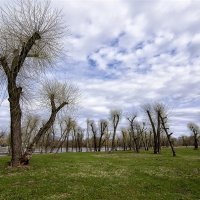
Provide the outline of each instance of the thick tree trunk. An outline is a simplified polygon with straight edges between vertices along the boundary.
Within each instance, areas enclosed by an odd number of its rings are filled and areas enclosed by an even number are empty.
[[[14,81],[10,79],[8,81],[8,86],[9,100],[8,98],[10,105],[10,115],[11,123],[10,121],[11,140],[11,165],[12,167],[16,167],[20,165],[20,160],[22,153],[22,147],[21,128],[21,119],[22,113],[20,105],[20,98],[22,90],[22,88],[16,86],[15,81]]]
[[[22,147],[21,128],[21,117],[20,98],[21,93],[22,89],[21,87],[17,88],[16,84],[12,83],[9,82],[8,87],[9,97],[10,109],[11,127],[11,156],[12,154],[11,162],[11,166],[16,167],[20,165],[20,160],[22,153]]]
[[[194,135],[194,149],[197,150],[198,148],[198,134],[196,132]]]

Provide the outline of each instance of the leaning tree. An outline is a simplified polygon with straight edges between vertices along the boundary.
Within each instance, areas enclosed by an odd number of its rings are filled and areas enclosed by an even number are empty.
[[[41,92],[41,102],[40,106],[44,105],[45,107],[49,109],[50,113],[49,118],[45,121],[41,127],[35,135],[32,140],[26,148],[25,153],[21,156],[20,161],[23,164],[28,164],[34,150],[34,146],[39,142],[41,138],[53,125],[55,121],[57,114],[65,107],[69,108],[67,109],[73,108],[76,104],[79,96],[79,92],[77,88],[71,84],[69,83],[61,83],[55,80],[51,81],[45,81],[42,86],[40,90]],[[70,119],[70,122],[66,130],[68,135],[71,129],[72,123]]]
[[[20,165],[20,159],[22,155],[22,144],[21,123],[22,111],[20,102],[24,89],[24,81],[27,84],[34,73],[42,70],[51,65],[60,54],[62,49],[61,39],[63,38],[64,28],[60,11],[51,8],[50,2],[46,0],[45,1],[31,0],[16,0],[1,9],[0,26],[0,73],[4,78],[3,80],[7,87],[8,98],[10,109],[10,121],[11,143],[12,154],[11,165],[16,166]]]

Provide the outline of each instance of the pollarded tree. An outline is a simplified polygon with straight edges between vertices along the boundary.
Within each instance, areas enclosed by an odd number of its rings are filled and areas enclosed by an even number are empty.
[[[135,120],[137,116],[136,113],[132,113],[134,114],[128,114],[127,117],[126,117],[129,122],[129,127],[130,143],[130,149],[135,148],[136,150],[136,143],[135,143],[137,139],[137,137],[135,135],[135,129],[134,131],[135,127]]]
[[[121,118],[121,112],[118,110],[112,110],[110,114],[111,119],[113,127],[113,133],[112,142],[111,151],[115,150],[116,146],[115,141],[117,128],[120,120]]]
[[[98,132],[97,127],[94,121],[95,120],[90,120],[89,122],[91,133],[92,131],[93,139],[93,146],[95,153],[97,150],[97,145],[98,147],[97,140],[97,130]]]
[[[100,128],[99,126],[100,130],[100,135],[99,140],[98,151],[101,151],[101,148],[103,144],[102,139],[105,134],[108,133],[108,121],[106,120],[102,120],[104,119],[100,120],[99,124]]]
[[[77,141],[78,151],[81,152],[82,152],[83,143],[84,133],[85,130],[79,126],[77,128]]]
[[[188,128],[193,132],[194,144],[194,148],[195,150],[198,149],[198,137],[200,133],[200,129],[198,125],[194,123],[188,123]]]
[[[61,83],[57,81],[46,81],[41,89],[41,104],[44,103],[44,104],[50,111],[50,115],[48,119],[39,130],[33,139],[29,144],[26,149],[25,153],[23,155],[20,159],[21,164],[28,164],[29,161],[34,150],[34,145],[38,143],[42,136],[52,127],[57,115],[57,113],[67,106],[68,109],[73,108],[73,107],[76,103],[79,96],[79,92],[77,88],[71,84],[67,83]],[[70,127],[71,129],[72,124],[71,120],[70,123]],[[70,128],[67,128],[67,132],[68,130]]]
[[[86,121],[87,125],[86,132],[87,136],[86,134],[86,151],[88,152],[90,148],[90,136],[89,131],[90,121],[88,118]]]
[[[8,98],[10,106],[10,125],[12,154],[11,165],[16,166],[20,165],[20,159],[22,155],[21,119],[22,113],[20,102],[23,91],[23,82],[35,72],[40,71],[53,62],[60,54],[62,47],[60,38],[63,38],[63,32],[64,28],[60,11],[57,11],[51,8],[49,1],[27,0],[16,0],[3,9],[1,10],[0,25],[0,73],[4,75],[4,81],[7,86]]]
[[[128,136],[129,138],[128,131],[126,128],[121,128],[122,138],[123,145],[123,149],[124,151],[127,150],[128,144],[128,138],[129,140]]]

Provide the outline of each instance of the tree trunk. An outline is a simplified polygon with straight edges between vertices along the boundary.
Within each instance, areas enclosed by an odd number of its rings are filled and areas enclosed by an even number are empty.
[[[157,135],[155,125],[152,119],[151,115],[149,111],[147,111],[148,116],[152,127],[154,138],[154,147],[153,145],[154,150],[154,154],[157,154],[158,152],[157,139]]]
[[[198,133],[195,133],[194,136],[194,149],[197,150],[198,148]]]
[[[160,116],[160,112],[158,110],[157,117],[157,122],[158,120],[157,124],[158,122],[157,127],[157,152],[160,153],[161,153],[161,148],[160,139],[161,129],[160,125],[161,127],[160,119],[159,114]]]
[[[21,128],[21,117],[20,98],[21,93],[22,89],[21,87],[17,88],[16,84],[12,83],[9,83],[8,85],[9,97],[10,109],[11,127],[11,156],[12,154],[11,162],[11,166],[16,167],[20,165],[20,160],[22,153],[22,147]]]
[[[112,152],[115,148],[115,143],[116,129],[116,125],[114,128],[112,142],[112,146],[111,150]]]
[[[66,147],[66,152],[70,151],[69,150],[69,135],[67,136]]]

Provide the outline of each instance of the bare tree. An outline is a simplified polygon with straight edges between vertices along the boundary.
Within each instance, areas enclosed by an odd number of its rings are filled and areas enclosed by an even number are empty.
[[[6,133],[5,131],[0,131],[0,145],[4,144],[5,140],[4,142],[5,139]]]
[[[121,131],[122,135],[123,149],[125,152],[127,150],[128,144],[128,132],[126,128],[122,128]]]
[[[86,151],[88,152],[90,148],[90,138],[89,131],[90,121],[88,118],[86,121],[87,125],[86,134],[87,134],[86,138],[87,136],[86,141]]]
[[[83,142],[84,133],[84,129],[79,126],[77,128],[77,141],[78,151],[81,152],[82,152]]]
[[[154,154],[160,153],[160,130],[161,132],[160,127],[160,119],[158,115],[159,111],[159,106],[156,107],[156,103],[153,109],[152,106],[148,104],[149,105],[145,105],[143,108],[149,119],[150,124],[151,124],[153,135],[154,143],[153,147],[154,151]]]
[[[129,120],[129,125],[130,141],[130,149],[135,147],[137,153],[138,151],[139,153],[139,149],[136,147],[138,147],[137,144],[137,137],[135,133],[135,127],[136,123],[135,125],[135,120],[137,116],[134,112],[133,114],[129,114],[127,117],[128,122]]]
[[[7,90],[9,98],[11,123],[10,125],[12,153],[11,165],[16,166],[20,165],[20,159],[22,155],[22,146],[21,123],[22,109],[21,111],[20,101],[23,91],[23,84],[34,72],[39,71],[53,62],[57,58],[61,51],[62,47],[60,39],[63,37],[63,33],[64,27],[61,18],[60,11],[52,10],[49,1],[16,0],[3,9],[1,10],[0,27],[0,39],[1,43],[0,50],[0,73],[4,75],[4,81],[7,86]]]
[[[113,133],[112,142],[111,151],[115,150],[116,147],[115,142],[116,133],[117,129],[121,116],[121,112],[118,110],[112,110],[110,114],[111,115],[111,119],[113,127]]]
[[[32,141],[28,146],[20,161],[25,164],[30,160],[33,150],[34,145],[38,143],[40,139],[52,126],[55,120],[57,113],[66,106],[71,106],[75,104],[78,97],[78,89],[71,84],[64,83],[64,84],[61,83],[57,81],[52,81],[51,83],[46,81],[42,88],[42,100],[45,104],[45,105],[49,106],[51,111],[50,116],[49,118],[39,130],[35,136]]]
[[[140,138],[143,131],[143,130],[139,122],[135,121],[134,120],[133,129],[131,128],[130,132],[131,131],[134,143],[135,149],[136,152],[139,153],[140,145]]]
[[[104,141],[103,142],[105,146],[105,150],[106,152],[109,151],[110,142],[111,132],[106,132],[104,135]]]
[[[98,151],[101,151],[102,143],[103,145],[102,139],[105,134],[108,133],[108,121],[106,120],[100,120],[100,136],[99,140]]]
[[[161,121],[161,124],[164,131],[165,132],[169,143],[174,157],[175,155],[176,157],[176,153],[175,151],[172,143],[171,136],[173,133],[168,133],[168,129],[169,129],[167,126],[167,120],[168,118],[164,107],[164,105],[158,114]]]
[[[94,151],[97,151],[97,128],[95,123],[94,120],[90,120],[89,123],[91,130],[91,131],[93,135],[93,145]]]
[[[27,115],[22,123],[22,150],[24,151],[30,143],[35,136],[38,131],[39,125],[39,120],[40,120],[38,116],[31,115]]]
[[[188,128],[193,132],[194,144],[194,148],[195,150],[198,149],[198,138],[200,133],[200,129],[198,125],[194,123],[188,123]]]
[[[61,136],[59,141],[58,143],[58,147],[56,153],[58,153],[61,148],[61,152],[62,151],[62,147],[64,143],[65,143],[68,136],[69,136],[70,132],[72,129],[73,123],[73,119],[72,121],[71,117],[68,117],[68,118],[62,121],[61,120],[59,124],[60,126]],[[63,125],[64,123],[64,127]]]
[[[167,127],[168,120],[168,116],[167,112],[166,107],[164,104],[160,103],[155,103],[154,106],[148,105],[145,106],[144,109],[147,114],[148,117],[151,125],[154,137],[154,154],[160,153],[161,151],[161,141],[160,141],[162,130],[166,134],[168,142],[169,142],[173,155],[174,156],[176,156],[172,141],[171,136],[173,133],[168,133],[169,127]]]

